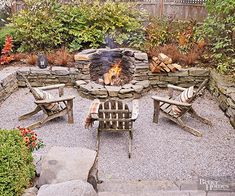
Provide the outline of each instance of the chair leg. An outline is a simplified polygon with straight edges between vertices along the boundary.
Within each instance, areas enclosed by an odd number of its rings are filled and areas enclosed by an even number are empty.
[[[181,127],[182,126],[183,129],[198,137],[202,137],[202,133],[195,129],[185,124],[181,119],[177,119],[176,123],[177,121],[177,125],[178,123]]]
[[[97,131],[97,145],[96,145],[96,151],[97,151],[97,154],[99,154],[99,148],[100,148],[100,131],[99,130]],[[97,155],[98,156],[98,155]]]
[[[39,128],[40,127],[48,121],[51,119],[47,116],[45,117],[41,120],[34,123],[26,127],[27,128],[33,130],[31,129]]]
[[[203,117],[199,116],[193,108],[192,107],[189,111],[189,112],[193,117],[202,122],[210,126],[212,126],[212,123],[207,119]]]
[[[154,108],[153,121],[154,123],[158,123],[159,116],[160,110],[160,101],[156,100],[154,100]]]
[[[132,143],[133,135],[132,131],[129,131],[129,150],[128,157],[131,158],[132,147]]]
[[[27,113],[23,115],[18,118],[19,121],[22,120],[26,119],[34,115],[40,111],[41,111],[41,109],[38,105],[32,112]]]

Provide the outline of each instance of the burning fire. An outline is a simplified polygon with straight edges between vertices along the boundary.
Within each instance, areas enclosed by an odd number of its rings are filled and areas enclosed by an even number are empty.
[[[113,76],[118,77],[119,77],[120,74],[122,69],[120,66],[120,63],[112,65],[112,68],[108,71],[110,72],[108,72],[112,79]]]
[[[104,82],[107,86],[108,84],[112,85],[120,85],[119,82],[120,84],[121,80],[119,77],[121,73],[122,69],[120,65],[121,61],[119,62],[112,65],[112,66],[106,74],[104,74]]]

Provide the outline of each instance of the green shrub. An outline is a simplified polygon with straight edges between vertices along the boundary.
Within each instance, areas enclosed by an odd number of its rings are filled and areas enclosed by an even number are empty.
[[[15,30],[14,29],[14,28],[7,26],[3,26],[5,27],[1,27],[0,30],[0,51],[1,51],[4,45],[6,37],[6,35],[12,35],[14,37]]]
[[[207,0],[206,3],[206,7],[208,12],[208,16],[205,21],[203,27],[202,32],[204,33],[210,44],[210,50],[212,51],[213,55],[217,62],[218,66],[217,68],[222,72],[225,72],[232,68],[234,64],[235,58],[234,53],[235,55],[235,28],[234,23],[235,25],[235,19],[234,15],[235,11],[235,0]]]
[[[57,0],[47,1],[49,0],[25,0],[26,5],[25,9],[13,16],[12,22],[16,29],[16,38],[18,41],[22,41],[21,50],[28,50],[47,49],[59,47],[63,45],[68,46],[73,50],[77,50],[83,47],[91,47],[95,48],[98,47],[104,43],[104,37],[108,34],[112,36],[117,43],[121,44],[128,39],[133,40],[134,31],[139,31],[142,29],[141,22],[141,13],[134,8],[132,4],[112,2],[107,1],[102,3],[97,1],[91,3],[87,2],[83,3],[82,2],[75,6],[74,4],[62,4]]]
[[[33,160],[32,155],[26,146],[21,135],[19,130],[0,130],[0,196],[16,196],[21,195],[23,191],[29,184],[30,180],[34,177],[34,173],[35,169],[32,162]]]

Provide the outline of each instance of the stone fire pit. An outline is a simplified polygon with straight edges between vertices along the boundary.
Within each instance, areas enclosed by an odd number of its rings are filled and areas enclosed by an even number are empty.
[[[88,75],[88,80],[79,80],[76,82],[79,92],[87,97],[93,98],[97,98],[118,97],[122,99],[127,98],[138,98],[144,93],[150,89],[150,82],[147,80],[137,81],[133,79],[138,68],[148,68],[148,57],[146,53],[140,51],[127,48],[117,48],[113,49],[105,48],[99,49],[90,49],[77,53],[74,57],[77,64],[77,68],[84,74]],[[122,73],[120,79],[124,79],[121,85],[108,85],[104,82],[99,82],[105,80],[103,76],[108,73],[108,71],[112,66],[117,59],[121,61],[121,65]]]

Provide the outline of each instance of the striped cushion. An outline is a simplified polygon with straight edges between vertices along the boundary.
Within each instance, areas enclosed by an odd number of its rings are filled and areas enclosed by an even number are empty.
[[[45,100],[48,99],[46,100],[50,99],[49,100],[54,98],[51,94],[47,92],[37,88],[34,88],[35,94],[35,99],[38,100]],[[47,110],[53,111],[57,111],[61,110],[61,107],[59,103],[49,103],[51,104],[46,104],[44,105]]]
[[[166,103],[160,102],[160,108],[165,112],[175,117],[181,116],[180,115],[182,111],[182,109],[178,106]],[[178,101],[185,103],[189,103],[187,102],[192,98],[194,91],[194,86],[192,86],[188,88],[183,91],[175,100]]]

